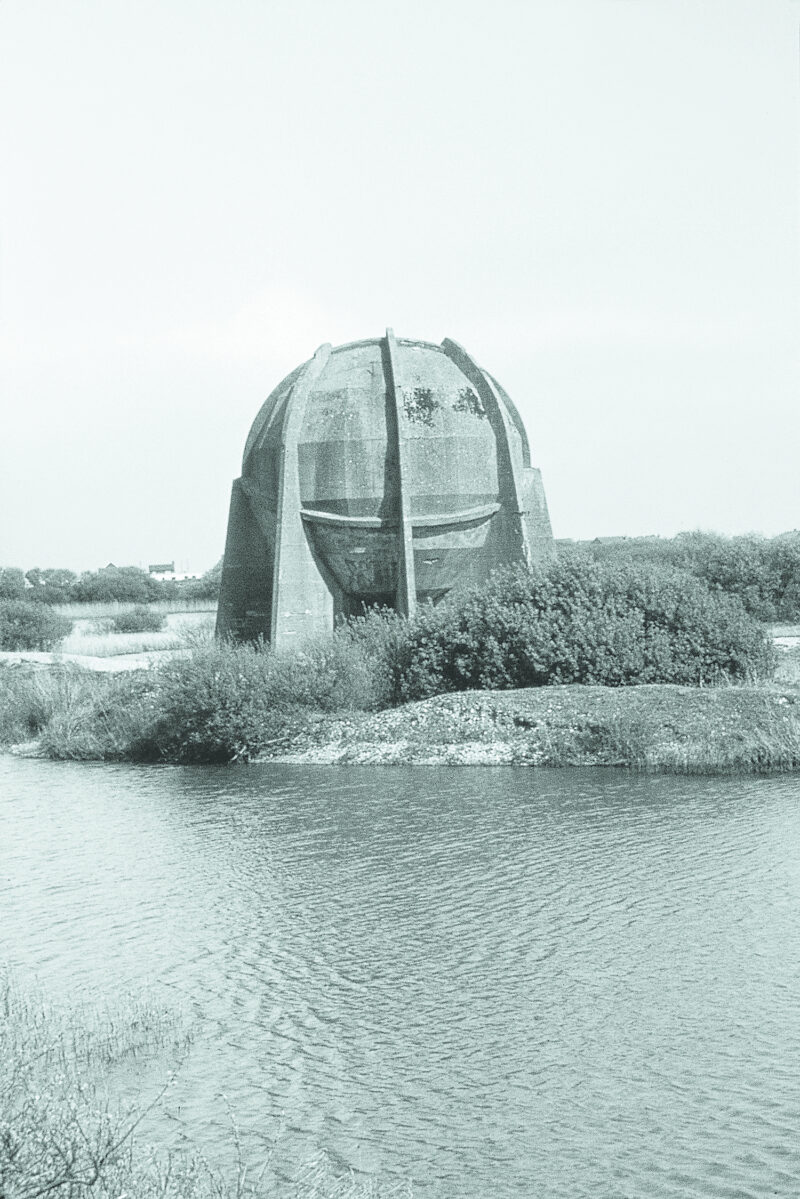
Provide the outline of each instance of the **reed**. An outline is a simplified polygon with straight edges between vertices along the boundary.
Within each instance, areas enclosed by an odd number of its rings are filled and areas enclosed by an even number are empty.
[[[0,665],[0,745],[28,741],[36,737],[63,713],[85,709],[98,684],[97,678],[85,671],[69,665],[51,668],[32,666],[22,662]]]
[[[138,606],[135,602],[79,602],[53,605],[53,610],[57,613],[73,619],[96,619],[114,616],[131,611]],[[157,600],[147,605],[149,609],[164,615],[173,615],[202,612],[216,614],[216,602],[208,599]]]
[[[71,634],[61,643],[60,652],[85,657],[115,657],[133,654],[154,653],[179,649],[188,641],[196,641],[198,637],[207,639],[212,635],[215,617],[213,612],[200,610],[190,613],[167,613],[167,627],[161,632],[148,631],[127,633],[115,632],[112,625],[112,617],[78,620]]]
[[[6,969],[0,976],[0,1059],[4,1063],[0,1087],[0,1177],[3,1195],[11,1199],[32,1199],[47,1195],[83,1199],[100,1194],[134,1194],[142,1199],[175,1199],[184,1192],[183,1185],[196,1172],[193,1163],[179,1164],[176,1187],[162,1188],[150,1154],[136,1152],[135,1132],[160,1098],[159,1094],[141,1106],[114,1105],[108,1097],[113,1068],[126,1059],[165,1053],[177,1060],[191,1037],[185,1017],[145,997],[122,999],[115,1009],[78,1009],[69,1013],[46,1002],[34,991],[23,991]]]
[[[159,633],[146,632],[140,633],[76,633],[66,638],[60,646],[60,653],[87,657],[115,657],[177,649],[182,644],[180,635],[170,630],[165,630]]]

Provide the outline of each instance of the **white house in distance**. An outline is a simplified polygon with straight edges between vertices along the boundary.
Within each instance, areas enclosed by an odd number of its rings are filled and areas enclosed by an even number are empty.
[[[148,564],[148,573],[150,577],[159,581],[183,581],[193,579],[200,579],[202,576],[201,572],[193,572],[182,570],[176,572],[174,560],[173,562]]]

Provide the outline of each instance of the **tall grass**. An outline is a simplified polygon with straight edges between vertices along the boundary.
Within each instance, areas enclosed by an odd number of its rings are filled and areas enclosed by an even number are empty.
[[[89,657],[112,657],[134,654],[151,653],[179,649],[190,639],[194,639],[198,636],[210,637],[213,632],[214,614],[201,611],[191,613],[176,613],[167,615],[167,626],[162,632],[119,633],[114,631],[110,618],[77,621],[72,632],[61,644],[60,653]]]
[[[187,630],[183,638],[188,651],[151,669],[121,675],[102,675],[73,668],[50,672],[16,667],[0,673],[0,733],[6,742],[38,736],[42,752],[53,758],[193,762],[226,762],[289,750],[298,738],[307,736],[323,713],[341,715],[384,707],[390,700],[387,662],[396,639],[404,635],[402,621],[371,616],[339,630],[334,636],[307,641],[292,651],[275,653],[263,645],[235,645],[209,640],[207,629]]]
[[[131,998],[120,1001],[115,1010],[86,1009],[67,1014],[44,1002],[38,994],[23,991],[5,970],[0,977],[0,1158],[0,1191],[5,1199],[34,1199],[45,1195],[84,1199],[90,1196],[136,1195],[138,1199],[174,1198],[187,1193],[183,1186],[200,1173],[193,1162],[178,1165],[174,1185],[163,1185],[165,1177],[150,1154],[136,1155],[135,1134],[145,1115],[158,1102],[159,1092],[141,1107],[116,1105],[108,1097],[113,1068],[124,1060],[164,1052],[176,1059],[189,1040],[189,1030],[184,1018],[147,1000]]]
[[[596,714],[589,719],[578,717],[570,728],[555,730],[541,760],[542,765],[559,766],[594,761],[607,765],[623,765],[637,770],[695,774],[744,774],[790,771],[800,768],[800,722],[786,700],[749,687],[737,690],[734,704],[686,705],[686,711],[665,717],[653,711],[645,712],[633,705],[627,710]]]
[[[162,633],[141,633],[119,634],[111,633],[75,634],[63,640],[58,653],[83,657],[108,658],[147,653],[161,652],[180,648],[182,642],[179,634],[165,629]]]
[[[85,711],[96,691],[98,679],[88,672],[69,666],[48,669],[20,663],[0,665],[0,744],[10,744],[31,740],[43,732],[53,720],[60,719],[64,713]]]
[[[800,687],[800,645],[785,648],[779,647],[777,654],[777,666],[775,676],[776,682],[786,685]]]
[[[106,602],[80,602],[52,605],[53,611],[75,620],[111,617],[131,611],[138,605],[134,602],[125,602],[110,601]],[[164,615],[206,612],[215,614],[217,606],[216,601],[205,599],[176,599],[155,601],[146,605],[150,609]]]

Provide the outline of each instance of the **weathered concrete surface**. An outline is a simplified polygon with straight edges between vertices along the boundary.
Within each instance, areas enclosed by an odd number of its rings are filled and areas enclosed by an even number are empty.
[[[410,615],[419,601],[437,601],[452,590],[482,581],[494,567],[516,561],[536,563],[553,555],[553,540],[541,476],[531,465],[527,436],[517,410],[500,385],[454,342],[433,343],[396,339],[390,329],[385,337],[332,348],[326,345],[278,386],[258,413],[246,443],[241,476],[233,485],[217,624],[217,633],[242,638],[264,637],[275,645],[290,643],[300,635],[331,632],[336,618],[360,612],[364,605],[381,604]]]

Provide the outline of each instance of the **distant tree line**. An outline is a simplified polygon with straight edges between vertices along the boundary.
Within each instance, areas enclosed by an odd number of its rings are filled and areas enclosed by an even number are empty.
[[[654,536],[601,538],[590,541],[559,541],[559,557],[567,559],[575,555],[609,565],[628,563],[669,567],[683,571],[704,582],[712,593],[737,597],[749,614],[764,622],[800,622],[800,531],[795,530],[770,539],[755,535],[727,537],[712,533],[686,532],[669,539]],[[158,580],[136,567],[107,567],[79,574],[67,569],[33,569],[0,568],[0,601],[19,601],[58,605],[70,603],[115,602],[145,605],[160,601],[207,600],[214,603],[218,599],[222,565],[221,561],[197,580]]]
[[[796,530],[771,538],[754,535],[728,537],[706,532],[686,532],[669,539],[652,536],[633,538],[621,537],[558,543],[560,555],[575,553],[589,556],[597,562],[615,564],[629,561],[665,565],[685,571],[704,582],[712,593],[722,593],[737,597],[749,614],[764,622],[800,622],[800,531]]]
[[[64,568],[46,569],[35,567],[26,571],[17,568],[0,567],[0,601],[5,600],[59,605],[71,603],[116,602],[144,605],[160,601],[206,600],[217,601],[221,572],[221,561],[199,579],[177,580],[157,580],[140,568],[108,566],[94,571],[79,573]]]

